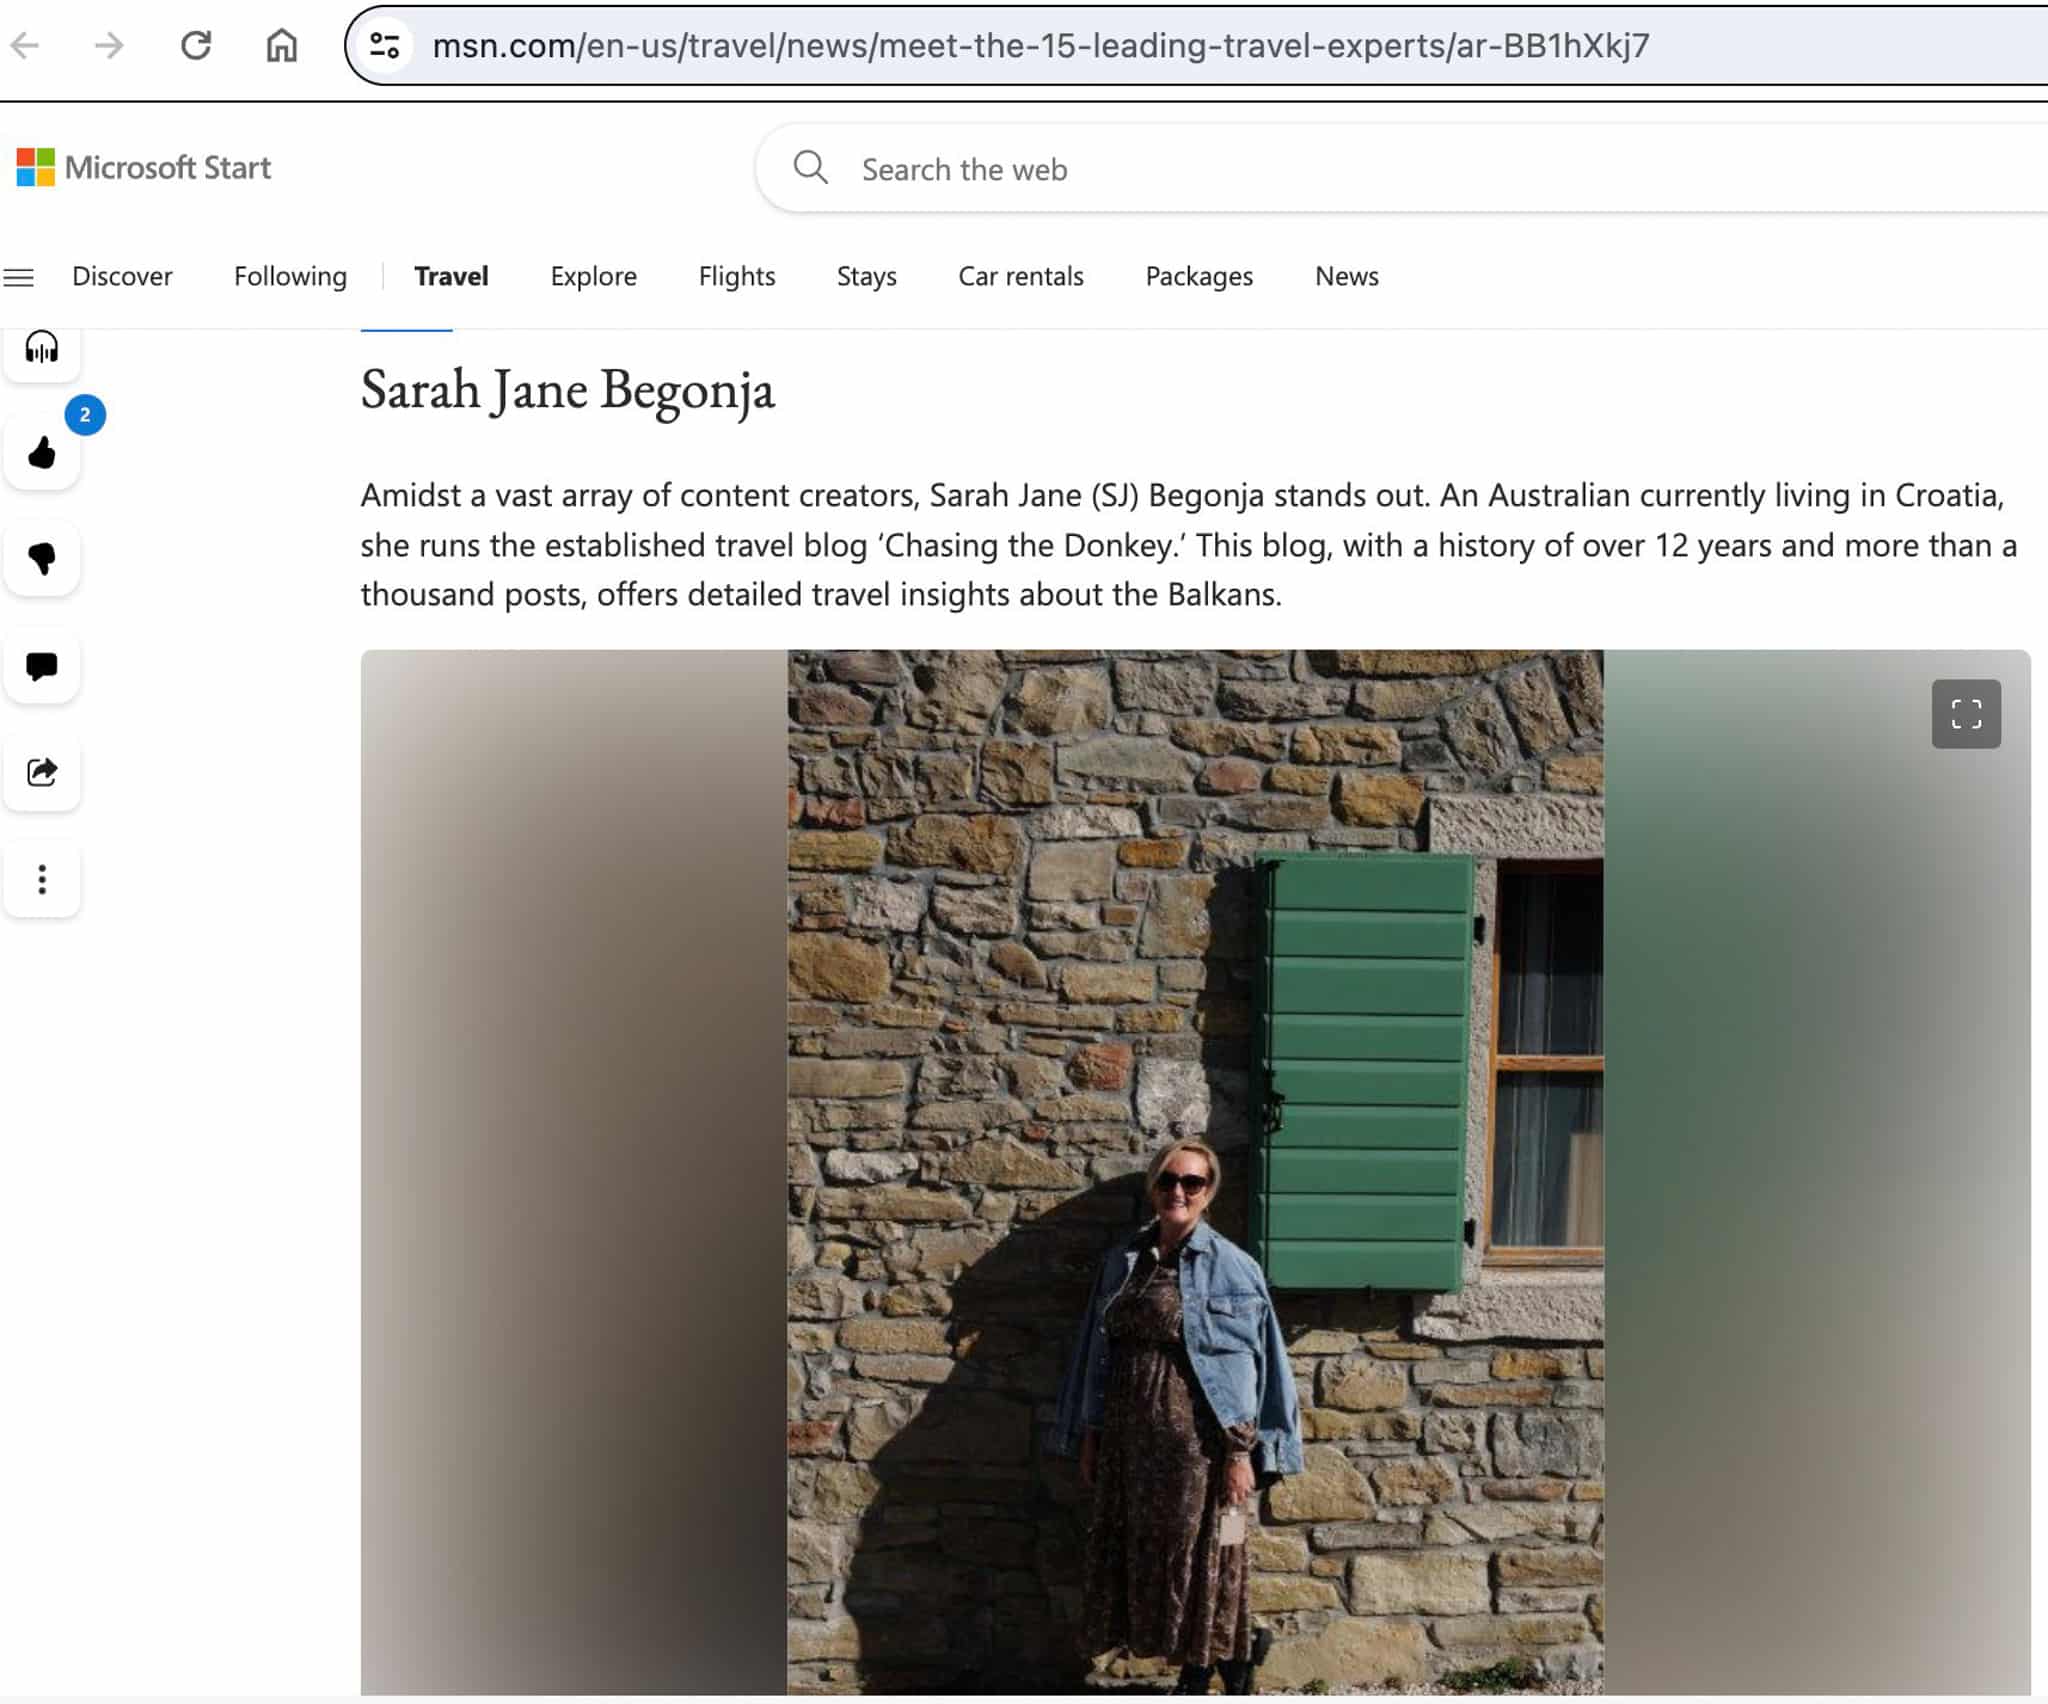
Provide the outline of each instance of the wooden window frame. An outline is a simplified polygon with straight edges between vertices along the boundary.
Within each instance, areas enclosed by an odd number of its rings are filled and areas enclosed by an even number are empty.
[[[1487,1147],[1483,1177],[1481,1254],[1483,1265],[1494,1267],[1583,1269],[1604,1267],[1605,1245],[1591,1248],[1496,1246],[1492,1239],[1494,1167],[1498,1112],[1498,1088],[1502,1072],[1596,1074],[1604,1078],[1605,1055],[1502,1055],[1499,1042],[1506,877],[1512,874],[1554,874],[1601,880],[1604,889],[1604,859],[1501,859],[1496,865],[1494,909],[1491,931],[1491,1011],[1488,1024]]]

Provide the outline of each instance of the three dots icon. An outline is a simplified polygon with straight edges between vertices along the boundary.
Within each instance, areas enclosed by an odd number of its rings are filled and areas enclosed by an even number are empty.
[[[0,880],[0,894],[7,916],[19,919],[61,919],[76,916],[80,904],[80,860],[75,846],[30,843],[8,848],[4,856],[4,880]]]

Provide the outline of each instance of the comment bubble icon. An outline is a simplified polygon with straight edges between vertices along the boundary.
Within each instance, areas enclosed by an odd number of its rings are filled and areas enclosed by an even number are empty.
[[[80,656],[76,636],[59,629],[18,630],[5,637],[4,655],[4,685],[8,697],[23,705],[49,705],[69,702],[79,690]]]

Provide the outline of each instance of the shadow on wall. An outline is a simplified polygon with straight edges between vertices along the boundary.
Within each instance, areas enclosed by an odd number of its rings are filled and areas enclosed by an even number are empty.
[[[873,1320],[874,1342],[927,1342],[936,1353],[958,1356],[918,1410],[860,1465],[873,1481],[853,1488],[868,1499],[845,1571],[844,1611],[857,1629],[861,1681],[864,1691],[1069,1692],[1079,1689],[1092,1664],[1083,1640],[1081,1592],[1089,1505],[1074,1462],[1046,1454],[1046,1431],[1098,1262],[1140,1223],[1140,1178],[1098,1186],[1012,1228],[950,1287],[951,1312],[943,1321]],[[1233,1238],[1242,1231],[1242,1190],[1234,1178],[1216,1226]],[[903,1354],[897,1367],[872,1369],[903,1376],[919,1356]]]
[[[1074,1463],[1045,1455],[1045,1431],[1094,1271],[1105,1251],[1138,1223],[1138,1190],[1131,1180],[1098,1186],[1012,1228],[949,1287],[950,1312],[929,1341],[957,1357],[917,1410],[864,1464],[875,1479],[845,1575],[844,1608],[859,1630],[862,1683],[867,1690],[1031,1691],[1076,1689],[1090,1666],[1079,1639],[1080,1591],[1087,1508]],[[869,1329],[877,1342],[917,1341],[916,1331],[892,1332],[878,1320]],[[859,1422],[849,1422],[855,1453],[862,1448]]]

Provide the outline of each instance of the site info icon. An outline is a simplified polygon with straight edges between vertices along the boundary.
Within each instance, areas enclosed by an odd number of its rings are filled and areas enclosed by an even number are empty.
[[[15,151],[16,187],[54,187],[57,181],[56,152],[52,147],[18,147]]]

